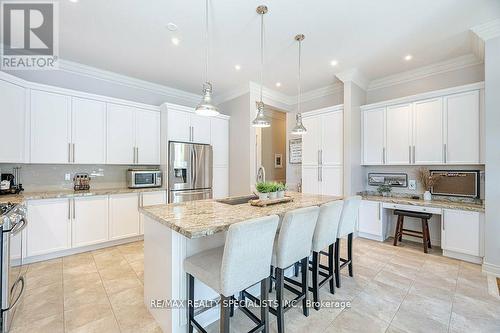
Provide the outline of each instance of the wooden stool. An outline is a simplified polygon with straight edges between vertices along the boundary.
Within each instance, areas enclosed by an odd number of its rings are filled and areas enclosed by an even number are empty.
[[[428,253],[428,248],[432,248],[431,244],[428,224],[428,220],[432,217],[432,214],[428,213],[417,212],[400,210],[395,210],[393,214],[398,216],[398,218],[395,230],[394,242],[394,246],[397,246],[397,242],[402,240],[402,235],[407,235],[423,239],[423,245],[424,253]],[[409,217],[420,218],[422,222],[422,232],[408,229],[404,229],[403,225],[405,216]]]

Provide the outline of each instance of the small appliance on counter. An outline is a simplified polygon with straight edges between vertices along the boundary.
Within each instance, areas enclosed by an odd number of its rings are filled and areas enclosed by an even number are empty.
[[[162,174],[159,169],[155,168],[156,169],[127,169],[127,184],[128,188],[147,188],[162,187]]]
[[[76,173],[73,178],[74,186],[74,190],[77,191],[85,191],[90,190],[90,177],[88,173]]]
[[[7,173],[2,173],[0,177],[0,195],[8,195],[17,194],[23,191],[24,190],[22,186],[22,184],[18,184],[20,171],[19,173],[19,167],[15,167],[14,169],[14,173],[13,174]]]

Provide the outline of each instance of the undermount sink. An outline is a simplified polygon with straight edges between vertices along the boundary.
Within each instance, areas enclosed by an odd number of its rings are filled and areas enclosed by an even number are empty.
[[[228,198],[216,200],[217,202],[226,204],[233,205],[245,204],[249,202],[249,200],[259,199],[258,198],[258,196],[254,195],[247,195],[249,196],[244,196]]]

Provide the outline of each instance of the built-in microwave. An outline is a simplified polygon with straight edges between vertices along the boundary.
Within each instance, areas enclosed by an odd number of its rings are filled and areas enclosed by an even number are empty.
[[[162,174],[160,170],[156,169],[128,169],[127,172],[127,186],[130,188],[143,188],[162,187]]]

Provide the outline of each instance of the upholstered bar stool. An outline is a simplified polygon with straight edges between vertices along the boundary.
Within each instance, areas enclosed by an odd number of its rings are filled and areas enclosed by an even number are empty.
[[[271,313],[277,316],[278,333],[284,333],[284,314],[291,306],[284,306],[284,302],[283,293],[285,288],[296,295],[292,302],[297,302],[302,300],[303,312],[305,316],[309,315],[307,304],[308,294],[308,259],[310,255],[312,240],[320,208],[315,206],[306,208],[297,209],[286,213],[283,218],[278,234],[275,240],[272,261],[272,265],[275,269],[275,283],[277,307],[268,309]],[[290,285],[285,283],[285,279],[289,282],[297,282],[291,279],[285,278],[284,273],[286,269],[292,266],[299,261],[301,262],[301,276],[300,291]],[[244,296],[249,298],[255,300],[253,296],[247,292],[243,292]]]
[[[261,299],[268,300],[269,267],[272,257],[274,241],[280,217],[276,215],[267,217],[255,219],[231,225],[227,233],[225,245],[221,247],[199,253],[185,259],[184,268],[187,273],[189,282],[188,291],[188,319],[189,333],[193,332],[194,327],[201,332],[206,332],[202,326],[196,321],[194,314],[194,279],[196,278],[220,294],[220,332],[229,333],[230,325],[230,314],[233,295],[260,282],[261,286]],[[268,307],[261,307],[261,317],[259,318],[243,306],[239,308],[257,325],[251,332],[269,332],[269,316]]]
[[[341,217],[338,229],[337,240],[335,244],[335,276],[337,289],[341,287],[341,281],[340,270],[348,266],[349,276],[353,276],[352,248],[353,234],[355,231],[359,213],[359,208],[362,200],[361,196],[353,196],[344,200],[344,203]],[[347,236],[347,259],[345,259],[340,257],[340,239]]]

